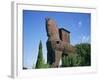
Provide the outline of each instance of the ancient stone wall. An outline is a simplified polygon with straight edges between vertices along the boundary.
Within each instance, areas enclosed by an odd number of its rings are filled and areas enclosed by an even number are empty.
[[[51,41],[56,40],[60,40],[59,36],[59,32],[57,26],[57,25],[53,19],[47,18],[46,19],[46,27],[48,39]]]
[[[70,43],[70,32],[64,29],[65,28],[60,28],[62,29],[59,29],[59,33],[61,41],[64,42]]]
[[[70,53],[74,51],[74,47],[71,45],[70,44],[70,32],[62,28],[60,29],[57,28],[57,24],[56,23],[53,19],[47,18],[46,19],[46,28],[48,39],[46,44],[47,46],[47,62],[50,66],[51,64],[51,67],[59,67],[59,63],[62,56],[62,54],[66,54]]]

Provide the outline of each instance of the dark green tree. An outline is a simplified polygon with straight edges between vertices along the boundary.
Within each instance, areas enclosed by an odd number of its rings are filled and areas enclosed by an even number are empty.
[[[62,67],[71,67],[76,66],[76,62],[78,62],[76,60],[77,54],[73,53],[69,53],[69,55],[65,56],[67,55],[63,55],[62,58]]]
[[[67,55],[63,55],[62,58],[62,67],[66,67],[79,66],[90,66],[91,64],[91,45],[87,43],[83,43],[75,45],[76,50],[75,53],[69,53],[69,55],[65,56]]]
[[[74,47],[76,47],[76,51],[78,55],[78,62],[80,60],[80,65],[83,66],[87,66],[91,65],[91,45],[87,43],[82,43],[84,44],[79,44]],[[80,59],[79,58],[80,56]]]
[[[44,62],[42,49],[42,42],[40,40],[39,46],[38,57],[37,56],[36,68],[43,68],[44,66]]]

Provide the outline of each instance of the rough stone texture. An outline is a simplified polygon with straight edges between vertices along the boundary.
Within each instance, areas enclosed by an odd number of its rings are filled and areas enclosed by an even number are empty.
[[[63,53],[63,56],[65,53],[65,55],[69,53],[73,53],[75,50],[73,46],[71,45],[70,44],[70,32],[62,28],[60,29],[57,28],[57,24],[56,23],[53,19],[47,18],[46,19],[46,28],[48,39],[46,44],[47,46],[47,62],[50,66],[51,64],[51,67],[59,67],[59,63]]]
[[[59,31],[60,38],[62,41],[63,42],[70,43],[70,32],[64,29],[65,28],[60,28]]]
[[[57,40],[60,40],[59,36],[59,32],[56,24],[54,20],[49,18],[46,18],[46,25],[47,35],[49,40],[51,41],[55,40],[53,41]]]
[[[55,50],[55,54],[54,52],[55,56],[55,60],[51,66],[52,67],[59,67],[59,65],[60,59],[62,55],[62,51]]]

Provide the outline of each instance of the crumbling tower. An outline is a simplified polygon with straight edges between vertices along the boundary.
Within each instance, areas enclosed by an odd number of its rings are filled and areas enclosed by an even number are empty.
[[[46,19],[46,28],[48,39],[46,44],[47,46],[47,62],[50,66],[51,64],[51,67],[59,67],[59,64],[62,54],[64,54],[62,53],[67,54],[67,52],[72,52],[73,50],[73,48],[70,44],[70,37],[69,39],[70,35],[69,34],[70,32],[62,28],[60,29],[57,28],[57,24],[56,23],[53,19],[47,18]]]
[[[60,28],[59,30],[59,34],[61,41],[62,44],[64,48],[63,49],[63,54],[65,54],[65,55],[70,53],[74,53],[75,49],[70,43],[70,31],[67,30],[63,28]]]

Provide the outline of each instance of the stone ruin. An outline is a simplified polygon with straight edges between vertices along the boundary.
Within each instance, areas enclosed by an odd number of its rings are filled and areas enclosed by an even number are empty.
[[[74,53],[75,49],[74,48],[70,43],[70,32],[67,30],[63,28],[58,29],[58,28],[56,23],[53,19],[49,18],[44,19],[46,20],[46,30],[48,38],[46,45],[47,45],[47,63],[52,67],[59,67],[60,60],[63,54],[64,55],[69,55],[69,53]]]

